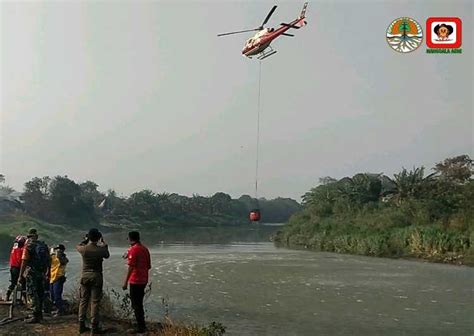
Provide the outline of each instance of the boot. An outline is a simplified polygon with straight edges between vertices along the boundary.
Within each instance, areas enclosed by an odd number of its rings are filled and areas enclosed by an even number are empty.
[[[102,329],[98,326],[92,326],[92,328],[90,334],[91,336],[98,335],[106,334],[106,331]]]
[[[40,323],[42,320],[42,315],[40,314],[35,313],[31,318],[25,320],[25,322],[29,324],[33,324]]]
[[[147,329],[145,324],[140,324],[142,325],[138,325],[136,329],[136,332],[140,334],[144,333],[148,330]]]
[[[86,327],[86,325],[84,321],[80,321],[79,324],[79,333],[81,334],[87,332],[91,331],[90,330],[90,328]]]

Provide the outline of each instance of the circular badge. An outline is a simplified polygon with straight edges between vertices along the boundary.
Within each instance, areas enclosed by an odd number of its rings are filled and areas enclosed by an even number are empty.
[[[423,38],[423,32],[422,28],[418,22],[411,18],[407,17],[400,17],[393,21],[388,27],[386,33],[386,39],[390,47],[394,50],[401,53],[407,53],[411,52],[415,50],[422,44]]]

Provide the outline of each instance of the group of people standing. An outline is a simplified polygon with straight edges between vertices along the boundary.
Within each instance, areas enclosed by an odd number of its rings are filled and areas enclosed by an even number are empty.
[[[20,236],[16,239],[10,255],[10,265],[11,283],[7,292],[8,301],[16,288],[26,288],[26,293],[30,297],[33,314],[26,322],[31,323],[40,323],[43,319],[44,303],[47,297],[44,293],[50,292],[50,298],[56,308],[54,316],[65,314],[64,302],[62,298],[63,289],[66,278],[66,266],[69,261],[65,253],[65,245],[59,244],[49,251],[47,245],[38,239],[38,232],[34,229],[30,229],[26,237]],[[89,332],[93,335],[106,333],[100,326],[99,314],[100,304],[103,294],[103,261],[110,257],[108,246],[99,230],[94,228],[89,230],[85,238],[76,247],[82,258],[82,266],[80,280],[80,287],[79,310],[78,316],[80,333]],[[135,314],[137,324],[134,330],[129,332],[142,333],[146,331],[145,317],[143,303],[145,292],[151,267],[151,258],[148,248],[141,243],[139,232],[133,231],[128,234],[130,245],[126,255],[128,269],[124,278],[122,290],[130,290],[131,304]],[[86,324],[87,311],[90,311],[90,328]]]
[[[31,307],[33,311],[33,316],[25,321],[28,323],[36,323],[41,321],[43,317],[43,311],[48,310],[45,306],[45,301],[53,303],[56,309],[53,315],[63,315],[65,312],[62,298],[62,294],[65,280],[65,272],[66,266],[69,261],[65,254],[65,246],[61,244],[54,247],[50,250],[46,244],[38,239],[38,234],[35,229],[31,229],[26,236],[17,236],[13,245],[10,255],[10,285],[7,291],[6,300],[10,301],[15,288],[19,288],[22,294],[26,288],[26,292],[31,301]],[[49,296],[45,295],[49,292]]]

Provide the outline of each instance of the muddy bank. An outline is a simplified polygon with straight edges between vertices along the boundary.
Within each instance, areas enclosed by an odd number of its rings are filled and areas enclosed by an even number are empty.
[[[25,309],[16,309],[14,317],[22,319],[0,326],[0,335],[27,335],[31,336],[42,335],[50,336],[67,335],[79,335],[78,328],[77,314],[55,317],[46,314],[43,321],[38,324],[27,324],[23,319],[27,317],[28,313]],[[223,336],[226,329],[219,324],[212,324],[207,327],[201,327],[194,325],[189,326],[168,320],[164,323],[147,321],[147,332],[138,335],[161,336]],[[103,317],[101,321],[101,328],[106,331],[106,335],[114,336],[135,334],[131,321],[125,320],[114,319]],[[0,306],[0,320],[8,316],[8,308],[5,306]],[[81,335],[89,335],[89,333],[85,333]]]
[[[61,335],[78,335],[78,328],[77,315],[71,315],[56,317],[45,315],[42,323],[38,324],[28,324],[21,320],[0,326],[0,335],[52,335],[56,336]],[[130,335],[132,330],[132,324],[128,321],[112,320],[107,318],[103,318],[102,328],[106,330],[108,335]],[[148,326],[149,330],[145,335],[163,335],[163,329],[161,323],[149,323]],[[14,315],[15,318],[24,318],[28,315],[26,310],[22,309],[21,310],[17,309]],[[2,319],[8,315],[8,310],[6,306],[2,306],[0,310]],[[88,333],[83,334],[88,336]]]

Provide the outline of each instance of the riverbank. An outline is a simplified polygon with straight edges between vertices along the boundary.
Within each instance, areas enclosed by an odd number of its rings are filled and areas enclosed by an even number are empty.
[[[78,334],[77,309],[77,294],[72,301],[66,301],[69,308],[66,315],[54,317],[50,314],[45,314],[42,322],[38,324],[28,324],[23,320],[29,316],[29,311],[23,306],[15,306],[12,323],[0,324],[0,335],[49,335],[53,336],[64,335],[73,335]],[[126,335],[135,334],[131,317],[132,313],[130,300],[126,296],[120,297],[122,303],[118,304],[113,304],[108,293],[105,293],[104,297],[101,303],[101,319],[100,326],[106,333],[106,335]],[[222,336],[225,332],[225,328],[220,324],[212,322],[208,327],[202,327],[195,324],[190,324],[186,325],[174,321],[165,315],[163,322],[147,321],[147,332],[141,335],[160,336]],[[0,305],[0,315],[2,319],[8,315],[8,306]],[[124,318],[125,313],[128,317]]]
[[[293,215],[288,222],[274,238],[275,243],[288,247],[303,247],[311,250],[381,257],[414,258],[440,262],[472,265],[474,260],[474,179],[474,167],[473,162],[468,155],[460,155],[437,163],[431,170],[435,172],[425,176],[425,167],[420,167],[409,170],[404,168],[392,178],[381,173],[360,173],[350,177],[344,177],[338,180],[330,177],[320,179],[319,184],[307,192],[303,197],[303,209]]]
[[[28,324],[21,320],[0,326],[0,335],[6,335],[53,336],[64,335],[74,335],[78,334],[78,327],[77,316],[73,315],[54,317],[45,317],[42,323],[38,324]],[[213,333],[209,331],[212,326],[206,328],[194,326],[186,326],[171,322],[167,324],[156,322],[147,322],[147,332],[141,335],[158,336],[216,336],[225,334],[223,333]],[[105,318],[102,319],[102,328],[106,331],[106,335],[115,336],[122,336],[133,334],[132,324],[128,321]]]
[[[8,324],[4,325],[0,327],[0,335],[46,335],[50,336],[67,335],[74,335],[78,334],[78,329],[77,316],[71,315],[52,318],[53,317],[45,317],[43,322],[39,324],[28,324],[21,320]],[[123,321],[112,320],[105,318],[103,321],[103,329],[107,331],[107,335],[129,335],[130,323]],[[146,335],[162,335],[162,327],[159,323],[149,324],[149,331]]]
[[[64,242],[74,238],[80,237],[84,234],[82,230],[64,225],[58,224],[52,224],[24,214],[14,214],[16,215],[0,216],[0,235],[14,238],[19,235],[26,235],[30,228],[37,228],[41,240],[56,242]]]
[[[474,266],[474,249],[472,245],[472,234],[442,228],[434,226],[432,227],[412,226],[404,228],[393,228],[381,230],[353,227],[349,226],[337,227],[322,224],[313,226],[309,234],[305,225],[289,225],[275,234],[272,238],[276,246],[294,249],[303,249],[318,252],[328,252],[389,258],[398,258],[410,260],[423,260],[431,262],[444,263],[459,265]]]

